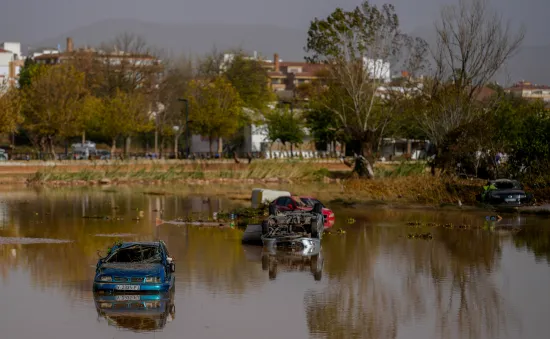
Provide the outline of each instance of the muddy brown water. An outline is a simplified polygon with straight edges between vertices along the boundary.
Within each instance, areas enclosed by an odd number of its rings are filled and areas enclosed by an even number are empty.
[[[263,269],[260,248],[240,245],[240,230],[192,227],[166,224],[156,227],[154,221],[161,211],[165,220],[196,214],[209,215],[218,210],[227,210],[247,202],[229,200],[205,193],[158,196],[130,190],[69,189],[37,191],[29,189],[14,189],[0,194],[0,339],[39,338],[43,339],[149,338],[437,338],[547,338],[550,328],[546,313],[550,303],[550,219],[536,216],[520,217],[507,215],[498,223],[487,222],[483,212],[397,210],[376,208],[354,209],[334,208],[337,220],[335,229],[343,228],[346,234],[327,234],[322,241],[322,276],[314,275],[309,261],[294,257],[279,257],[275,272]],[[151,312],[122,304],[111,314],[97,308],[91,289],[98,249],[103,252],[114,240],[151,240],[158,238],[165,240],[176,263],[176,291],[162,309]],[[466,225],[472,229],[448,229],[441,227],[410,227],[407,222]],[[433,240],[408,239],[408,233],[432,233]],[[109,217],[109,220],[83,219],[83,215]],[[71,242],[48,243],[47,239],[66,240]],[[522,227],[518,233],[508,230]],[[40,237],[39,244],[31,241]]]

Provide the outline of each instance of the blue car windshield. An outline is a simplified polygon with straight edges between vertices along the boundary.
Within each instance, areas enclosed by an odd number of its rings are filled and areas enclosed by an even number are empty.
[[[162,259],[161,252],[158,246],[153,246],[135,245],[130,247],[122,248],[118,249],[107,258],[105,262],[108,263],[161,263]]]

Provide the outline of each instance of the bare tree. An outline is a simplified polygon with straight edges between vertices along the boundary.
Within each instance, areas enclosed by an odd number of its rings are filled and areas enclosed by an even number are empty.
[[[158,102],[161,108],[157,114],[156,128],[157,132],[161,139],[159,144],[163,145],[166,137],[170,135],[174,136],[174,152],[177,159],[178,154],[178,149],[179,139],[182,134],[188,127],[185,123],[185,113],[182,108],[182,104],[178,99],[182,98],[187,89],[187,85],[195,76],[195,69],[193,64],[191,58],[183,56],[165,65],[165,70],[163,78],[159,85],[158,92]]]
[[[514,33],[509,24],[495,11],[490,8],[487,0],[460,0],[458,6],[454,5],[445,6],[441,12],[441,18],[436,25],[437,43],[432,52],[435,68],[432,78],[426,82],[421,112],[417,117],[418,122],[436,148],[436,162],[444,169],[449,163],[448,157],[443,157],[444,153],[449,154],[444,144],[452,143],[450,136],[462,126],[472,123],[497,102],[479,104],[484,87],[519,49],[525,34],[523,27]],[[435,162],[431,171],[435,174]]]

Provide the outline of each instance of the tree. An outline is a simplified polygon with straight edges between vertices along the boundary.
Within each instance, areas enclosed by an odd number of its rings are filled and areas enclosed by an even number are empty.
[[[19,75],[18,84],[20,89],[28,88],[31,84],[33,79],[38,77],[46,71],[47,66],[38,64],[31,58],[25,59],[24,65],[21,69]]]
[[[18,124],[22,122],[22,117],[21,113],[23,104],[23,99],[18,90],[13,88],[3,88],[3,84],[0,84],[0,133],[12,133],[16,131]]]
[[[392,110],[384,108],[385,100],[378,95],[377,90],[389,77],[389,61],[404,65],[413,75],[424,66],[424,55],[428,49],[424,40],[411,38],[399,32],[399,21],[393,5],[384,5],[380,8],[365,1],[351,12],[338,8],[325,19],[312,21],[308,33],[306,51],[313,54],[308,59],[312,62],[325,62],[329,71],[327,89],[319,101],[336,115],[340,121],[344,130],[361,144],[361,166],[355,166],[361,176],[375,177],[372,167],[373,152],[391,117]]]
[[[164,145],[165,138],[169,136],[174,136],[174,152],[177,159],[178,156],[178,147],[179,139],[182,134],[188,127],[183,128],[185,123],[185,113],[179,100],[187,90],[189,82],[193,79],[195,72],[190,58],[181,58],[165,66],[165,72],[158,89],[158,98],[159,108],[156,117],[156,130],[160,138],[160,146]],[[177,130],[173,129],[177,126]]]
[[[483,120],[482,116],[498,103],[498,99],[480,104],[480,96],[483,88],[518,50],[524,37],[524,30],[520,29],[517,33],[513,33],[509,25],[494,11],[490,9],[486,0],[460,0],[458,6],[453,5],[445,6],[442,11],[440,21],[436,26],[437,36],[437,44],[433,54],[435,69],[431,78],[424,86],[421,109],[417,115],[419,124],[436,148],[436,161],[431,169],[434,174],[436,165],[444,170],[449,167],[450,161],[449,153],[442,146],[453,142],[452,133],[475,121]]]
[[[212,146],[214,140],[218,138],[221,143],[221,138],[233,136],[239,126],[239,122],[242,118],[243,112],[242,102],[237,91],[226,78],[222,76],[218,76],[211,80],[192,80],[189,84],[186,96],[189,102],[191,129],[200,135],[207,136],[209,140],[209,147],[210,153],[213,153]]]
[[[126,93],[118,89],[113,97],[99,98],[95,98],[95,104],[92,106],[96,107],[92,125],[96,129],[111,140],[111,151],[113,155],[116,151],[116,142],[118,138],[131,136],[138,132],[147,131],[152,128],[146,97],[139,92],[133,93]]]
[[[332,111],[322,107],[320,108],[313,108],[306,111],[305,116],[306,125],[311,132],[316,144],[326,146],[327,144],[331,144],[337,141],[338,139],[340,128],[339,121]]]
[[[242,53],[238,53],[233,59],[224,71],[225,75],[237,91],[245,106],[246,107],[257,112],[264,112],[269,102],[273,101],[274,95],[268,86],[269,78],[265,69],[258,60],[246,59]]]
[[[88,92],[85,86],[84,74],[78,71],[72,65],[56,65],[48,68],[44,73],[33,79],[29,87],[24,90],[25,100],[24,113],[26,126],[39,140],[42,150],[49,149],[55,159],[54,142],[56,137],[66,138],[78,135],[83,131],[85,121],[88,117],[85,109]]]
[[[289,110],[285,107],[280,109],[276,109],[266,114],[265,115],[268,131],[268,139],[272,142],[280,141],[285,147],[288,142],[290,144],[291,156],[293,155],[293,145],[297,144],[301,144],[305,135],[303,122],[303,118]]]

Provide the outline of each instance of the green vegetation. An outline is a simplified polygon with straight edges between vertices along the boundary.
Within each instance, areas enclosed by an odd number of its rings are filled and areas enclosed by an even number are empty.
[[[158,166],[153,166],[149,169],[134,169],[130,166],[102,166],[98,165],[89,167],[77,172],[67,172],[60,167],[49,168],[38,171],[29,178],[29,182],[40,183],[59,181],[82,181],[100,180],[105,178],[113,180],[126,181],[167,181],[190,180],[218,179],[222,178],[243,180],[250,179],[267,179],[277,181],[281,178],[291,180],[298,179],[311,181],[321,179],[317,171],[319,167],[309,162],[285,162],[263,161],[261,162],[254,162],[244,168],[212,169],[198,165],[194,168],[175,165],[165,168]]]

